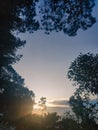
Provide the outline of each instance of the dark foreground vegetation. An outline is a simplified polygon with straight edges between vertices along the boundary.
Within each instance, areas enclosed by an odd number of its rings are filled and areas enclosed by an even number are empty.
[[[65,116],[61,118],[61,117],[57,115],[57,113],[53,112],[55,113],[49,113],[42,116],[43,115],[28,115],[20,118],[16,120],[11,121],[11,120],[8,121],[0,119],[1,123],[0,124],[0,130],[98,130],[98,124],[96,124],[94,120],[89,119],[85,121],[81,121],[79,124],[78,120],[71,115],[69,114],[71,113],[66,113],[66,115],[63,115]]]
[[[12,65],[20,60],[20,58],[23,56],[16,53],[18,49],[25,45],[26,41],[23,41],[14,34],[16,33],[24,33],[28,31],[31,33],[38,30],[44,30],[48,35],[52,31],[62,31],[70,36],[75,36],[79,28],[85,30],[92,26],[96,21],[92,14],[92,9],[95,5],[94,0],[48,0],[50,1],[43,0],[43,4],[39,6],[39,15],[41,15],[40,21],[39,18],[35,19],[36,15],[36,4],[39,0],[3,0],[0,5],[0,130],[12,130],[12,128],[16,130],[76,130],[98,130],[98,98],[96,98],[98,95],[98,56],[90,53],[84,54],[80,54],[71,65],[68,72],[68,79],[73,80],[77,88],[75,92],[69,101],[70,106],[72,107],[73,115],[68,113],[62,117],[60,117],[55,113],[49,113],[42,116],[36,115],[32,115],[32,110],[34,103],[34,98],[35,96],[33,92],[26,87],[24,83],[24,79],[15,71]],[[91,94],[92,96],[97,100],[91,100]]]

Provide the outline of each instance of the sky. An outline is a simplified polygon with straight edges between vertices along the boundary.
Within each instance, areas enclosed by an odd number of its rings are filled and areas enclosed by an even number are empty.
[[[66,103],[75,90],[75,87],[72,86],[72,81],[71,83],[67,77],[67,75],[68,69],[72,61],[81,53],[85,53],[90,52],[95,54],[98,53],[98,22],[96,22],[92,27],[85,31],[78,30],[77,35],[78,36],[72,37],[70,37],[66,35],[62,32],[57,33],[53,32],[48,35],[47,35],[42,31],[38,31],[32,34],[27,33],[18,35],[22,39],[26,39],[27,43],[24,48],[23,48],[18,52],[24,55],[23,56],[19,63],[15,64],[14,67],[19,74],[25,79],[25,83],[27,87],[35,92],[36,100],[39,100],[42,96],[47,98],[48,103],[49,103],[53,105],[56,100],[55,105],[62,105],[61,106],[61,108],[66,107]],[[98,14],[97,16],[98,8],[98,1],[96,0],[96,5],[93,10],[93,16],[95,16],[97,21],[98,21]],[[60,106],[57,107],[55,106],[55,110],[59,108]]]

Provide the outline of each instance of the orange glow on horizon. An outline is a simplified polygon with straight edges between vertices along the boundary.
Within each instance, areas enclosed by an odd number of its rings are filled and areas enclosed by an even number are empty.
[[[54,99],[50,100],[52,99],[47,99],[47,101],[45,105],[46,107],[41,106],[37,103],[35,104],[33,108],[34,108],[32,114],[43,115],[46,113],[51,112],[49,111],[56,112],[60,113],[58,112],[61,111],[64,109],[69,109],[70,108],[69,104],[65,103],[68,102],[68,99],[64,98],[60,98],[58,99]],[[65,101],[64,105],[62,102],[61,104],[59,103],[63,101]],[[58,110],[59,111],[57,111],[57,110]]]

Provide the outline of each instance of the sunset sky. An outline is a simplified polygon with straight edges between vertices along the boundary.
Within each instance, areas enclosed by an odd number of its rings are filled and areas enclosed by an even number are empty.
[[[73,93],[75,91],[75,87],[72,86],[72,84],[67,78],[68,67],[69,67],[71,62],[80,54],[78,53],[88,53],[86,52],[98,53],[98,23],[97,21],[92,27],[85,31],[78,30],[77,35],[78,36],[72,37],[70,37],[66,35],[61,32],[57,33],[54,32],[49,35],[45,35],[43,31],[38,31],[32,34],[27,33],[23,34],[20,34],[21,39],[26,39],[27,43],[24,48],[23,48],[18,52],[22,54],[23,54],[23,58],[19,61],[19,63],[14,65],[14,67],[17,71],[25,80],[26,86],[34,92],[36,97],[36,100],[40,100],[38,99],[43,96],[46,97],[48,102],[53,105],[58,105],[60,106],[55,106],[55,110],[59,108],[63,108],[67,107],[68,104],[66,103],[69,98]],[[96,6],[94,7],[93,16],[95,16],[98,22],[98,2],[97,0],[96,1]]]

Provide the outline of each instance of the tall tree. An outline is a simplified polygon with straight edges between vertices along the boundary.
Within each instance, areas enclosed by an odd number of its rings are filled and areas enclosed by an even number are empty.
[[[13,69],[12,64],[13,64],[20,60],[20,59],[22,55],[18,55],[17,52],[17,50],[23,46],[24,46],[25,42],[26,41],[22,41],[14,35],[13,31],[24,32],[28,30],[30,30],[30,25],[29,23],[32,18],[33,20],[33,15],[35,15],[34,11],[33,6],[34,7],[33,1],[22,0],[24,1],[14,0],[15,1],[9,0],[4,0],[0,5],[0,18],[1,16],[0,25],[0,113],[2,113],[4,118],[5,119],[9,120],[13,120],[30,113],[32,113],[33,104],[34,100],[34,93],[24,86],[24,79]],[[29,12],[28,10],[30,9],[33,10],[33,11]],[[22,14],[25,14],[25,18],[24,20],[24,15]],[[29,19],[30,15],[32,17]]]
[[[72,108],[72,109],[76,116],[77,122],[81,129],[85,130],[88,129],[97,130],[98,128],[98,124],[96,123],[98,120],[98,113],[97,115],[98,111],[98,104],[95,103],[89,99],[88,98],[88,97],[85,98],[78,93],[74,93],[74,95],[70,97],[70,101],[69,102]]]
[[[88,130],[90,126],[92,129],[95,128],[96,124],[95,120],[98,120],[98,98],[96,101],[92,100],[91,99],[91,95],[95,96],[95,99],[97,94],[98,96],[98,54],[95,55],[91,53],[86,53],[88,54],[80,54],[71,64],[69,68],[68,74],[68,78],[74,82],[74,86],[75,85],[78,87],[74,93],[74,94],[70,99],[70,104],[77,117],[79,122],[82,121],[82,123],[81,123],[85,129],[85,126],[89,127],[87,128]]]
[[[39,102],[38,103],[39,106],[42,113],[42,116],[47,108],[46,103],[46,97],[41,97]]]
[[[19,76],[19,74],[18,74],[11,66],[7,67],[7,72],[5,69],[2,71],[6,71],[2,73],[5,74],[0,81],[1,88],[0,97],[0,113],[2,113],[4,118],[4,119],[14,121],[16,119],[32,113],[33,106],[34,102],[34,93],[28,89],[28,88],[24,86],[24,79]]]

